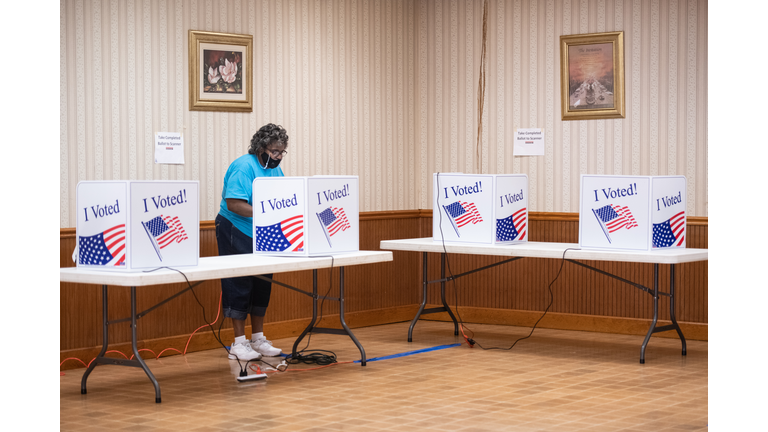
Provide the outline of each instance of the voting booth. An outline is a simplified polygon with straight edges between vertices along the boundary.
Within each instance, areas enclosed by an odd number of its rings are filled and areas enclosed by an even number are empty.
[[[455,173],[434,173],[433,178],[433,195],[435,200],[433,210],[433,240],[439,242],[505,244],[528,241],[528,179],[526,174],[492,175],[482,175]]]
[[[199,183],[195,181],[85,181],[78,183],[76,197],[78,214],[76,224],[77,246],[76,262],[78,267],[120,271],[143,270],[165,267],[196,266],[199,258]]]
[[[313,176],[311,177],[266,177],[256,178],[253,183],[253,244],[254,254],[289,256],[310,256],[359,251],[359,182],[357,176]]]
[[[684,176],[623,176],[581,175],[581,187],[579,227],[579,246],[585,248],[645,251],[685,247],[686,215],[686,180]]]

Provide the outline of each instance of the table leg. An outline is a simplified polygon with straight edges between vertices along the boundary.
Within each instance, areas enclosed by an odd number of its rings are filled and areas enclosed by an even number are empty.
[[[445,280],[445,276],[446,260],[447,258],[444,252],[441,257],[441,294],[441,299],[443,306],[448,313],[452,320],[454,324],[454,335],[457,336],[459,335],[458,326],[457,320],[446,301],[445,294],[445,288],[446,284]]]
[[[340,322],[343,328],[358,348],[361,354],[361,365],[366,367],[366,357],[364,349],[345,322],[344,315],[344,305],[345,301],[344,286],[344,267],[340,267],[340,300],[339,298],[340,306]]]
[[[673,263],[670,267],[670,317],[674,327],[678,335],[681,340],[682,346],[682,355],[687,355],[686,345],[686,341],[681,330],[681,329],[676,320],[675,309],[675,285],[674,283],[675,267]]]
[[[108,299],[107,297],[108,289],[107,285],[102,285],[102,299],[103,321],[103,346],[96,358],[103,357],[107,351],[108,343]],[[98,363],[95,358],[88,366],[82,377],[81,384],[81,394],[87,394],[86,382],[88,377]]]
[[[150,370],[140,355],[137,346],[137,338],[136,293],[136,286],[131,286],[131,322],[132,344],[132,348],[134,355],[140,366],[145,372],[153,384],[155,389],[156,397],[156,403],[161,403],[161,396],[159,384]]]
[[[317,319],[317,303],[318,299],[317,282],[317,269],[313,269],[313,275],[312,316],[311,322],[309,324],[303,331],[294,343],[292,350],[292,358],[297,358],[297,349],[300,342],[306,335],[310,331],[314,328],[315,323]]]
[[[658,264],[654,264],[654,269],[653,294],[653,317],[650,329],[647,333],[641,348],[640,363],[643,364],[645,363],[645,353],[647,345],[650,339],[652,334],[655,332],[658,319],[658,303],[659,299],[658,282]]]
[[[653,296],[653,317],[652,322],[641,348],[640,364],[645,364],[645,350],[652,334],[665,331],[675,330],[680,338],[682,346],[682,355],[686,355],[686,342],[681,329],[676,320],[675,311],[675,305],[674,263],[670,269],[670,293],[661,293],[670,297],[670,318],[673,324],[657,327],[659,294],[658,283],[658,264],[654,264],[654,286],[652,294]]]
[[[408,335],[408,342],[412,342],[412,336],[413,330],[423,311],[425,307],[427,299],[428,275],[428,257],[427,252],[422,252],[423,274],[423,281],[422,300],[419,309],[411,323],[409,328]]]

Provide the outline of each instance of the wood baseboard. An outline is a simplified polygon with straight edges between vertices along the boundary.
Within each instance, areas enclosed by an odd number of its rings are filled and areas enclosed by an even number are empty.
[[[652,320],[558,313],[550,312],[541,321],[537,327],[544,328],[645,336]],[[220,348],[220,344],[213,336],[209,328],[199,330],[190,340],[190,335],[186,335],[142,341],[138,343],[139,350],[152,350],[141,352],[144,359],[177,355],[184,352],[193,352]],[[542,314],[538,311],[528,311],[465,307],[459,307],[459,312],[464,322],[471,323],[532,327]],[[350,328],[358,328],[413,320],[419,305],[411,305],[391,308],[349,313],[345,315],[346,321]],[[265,324],[265,332],[273,340],[298,336],[309,323],[309,318]],[[60,351],[61,370],[81,368],[99,353],[100,347]],[[708,341],[708,325],[700,323],[679,322],[686,339]],[[325,316],[319,326],[334,328],[341,328],[337,314]],[[110,351],[118,351],[131,358],[131,343],[122,343],[108,346]],[[450,318],[447,313],[437,313],[423,316],[422,319],[449,322]],[[225,345],[229,345],[234,337],[232,329],[221,329],[221,338]],[[677,338],[676,332],[654,333],[654,337]],[[123,357],[117,353],[110,353],[106,356]],[[659,325],[667,325],[669,321],[659,321]],[[289,351],[291,346],[283,346],[283,351]],[[246,334],[250,334],[250,327],[246,327]],[[81,359],[82,363],[73,359]]]
[[[652,320],[629,318],[548,312],[537,326],[541,328],[635,335],[646,335]],[[466,307],[459,307],[458,311],[465,323],[473,323],[532,327],[541,316],[543,312],[537,311],[530,311]],[[688,340],[708,341],[708,324],[700,323],[682,322],[678,321],[684,336]],[[424,320],[451,321],[450,316],[445,312],[422,316]],[[675,331],[655,333],[652,337],[678,338]],[[672,324],[670,321],[659,320],[657,326]],[[427,305],[427,307],[438,307],[438,305]]]
[[[209,327],[198,330],[191,339],[189,334],[149,340],[139,341],[137,346],[144,359],[152,359],[159,356],[163,357],[180,354],[185,352],[193,352],[221,348],[220,344],[213,335]],[[345,321],[350,328],[358,328],[412,320],[418,309],[417,305],[390,308],[348,313],[345,314]],[[101,346],[86,348],[60,351],[61,370],[83,368],[100,352]],[[270,323],[265,323],[265,333],[272,339],[278,339],[296,337],[309,325],[310,319],[294,320]],[[339,314],[325,316],[315,325],[329,328],[341,328]],[[131,343],[121,343],[108,346],[108,351],[117,351],[124,354],[130,358],[132,354]],[[221,329],[221,339],[224,344],[229,346],[234,338],[233,329]],[[124,358],[120,353],[107,353],[107,357]],[[289,352],[292,346],[282,346],[283,352]],[[246,326],[246,335],[251,334],[250,326]],[[214,327],[218,332],[218,323],[214,323]]]

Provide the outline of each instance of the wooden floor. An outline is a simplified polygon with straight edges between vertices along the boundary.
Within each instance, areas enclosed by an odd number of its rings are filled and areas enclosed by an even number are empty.
[[[84,369],[67,370],[60,378],[60,430],[199,430],[204,431],[277,430],[330,431],[334,430],[493,431],[685,431],[708,430],[708,342],[688,341],[688,356],[682,356],[679,339],[652,338],[643,365],[638,362],[643,337],[597,333],[541,329],[509,350],[485,350],[465,345],[427,350],[464,341],[453,335],[452,323],[419,321],[411,344],[406,341],[409,322],[354,329],[370,360],[364,368],[358,363],[340,364],[313,371],[311,365],[293,365],[284,373],[270,373],[267,380],[240,383],[235,380],[240,368],[220,349],[146,360],[161,386],[162,403],[156,405],[154,388],[141,369],[99,365],[88,379],[88,395],[80,395],[80,382]],[[528,335],[530,328],[469,324],[477,343],[486,347],[509,347],[515,339]],[[359,360],[360,353],[348,337],[333,335],[312,335],[309,350],[332,350],[341,362]],[[273,343],[287,352],[295,339],[281,339]],[[378,360],[372,359],[425,349],[425,352]]]

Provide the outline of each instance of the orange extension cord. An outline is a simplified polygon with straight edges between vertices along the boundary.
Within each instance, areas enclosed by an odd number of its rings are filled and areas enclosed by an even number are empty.
[[[187,342],[183,353],[175,348],[167,348],[162,350],[159,354],[155,354],[153,350],[147,349],[139,349],[138,352],[144,351],[148,351],[152,353],[155,359],[159,359],[162,354],[168,350],[172,350],[178,352],[185,356],[187,351],[193,335],[202,328],[210,326],[207,324],[200,327],[190,334],[190,336]],[[75,360],[87,367],[95,360],[95,356],[87,365],[83,360],[75,357],[65,358],[60,364],[60,368],[67,360]],[[218,320],[220,316],[221,310],[221,304],[222,298],[221,292],[219,301],[217,317],[211,325],[215,324]],[[117,353],[121,355],[127,359],[133,359],[134,355],[129,358],[123,353],[119,351],[115,350],[110,350],[105,353]],[[64,372],[60,372],[60,376],[65,376]]]

